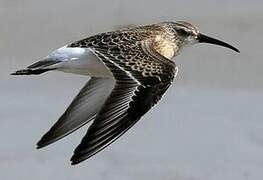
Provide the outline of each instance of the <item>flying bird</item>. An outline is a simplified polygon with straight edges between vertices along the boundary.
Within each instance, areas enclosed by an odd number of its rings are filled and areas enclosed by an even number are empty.
[[[102,33],[68,44],[54,51],[42,60],[35,63],[24,69],[16,71],[11,75],[37,75],[49,71],[59,71],[90,76],[89,80],[74,99],[64,113],[45,135],[40,140],[37,144],[37,148],[42,148],[62,138],[76,130],[92,120],[92,122],[81,142],[75,150],[71,160],[72,164],[77,164],[89,158],[104,149],[118,138],[134,125],[147,112],[158,102],[169,87],[177,74],[178,68],[173,60],[175,56],[179,54],[184,47],[198,43],[208,43],[227,47],[239,53],[238,49],[222,41],[212,38],[200,33],[197,27],[187,22],[181,21],[175,22],[162,22],[154,24],[124,28],[114,31]]]

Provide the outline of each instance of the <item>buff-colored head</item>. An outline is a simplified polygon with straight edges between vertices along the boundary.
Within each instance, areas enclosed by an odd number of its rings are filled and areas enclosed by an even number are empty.
[[[208,43],[226,47],[231,49],[237,52],[239,52],[240,51],[236,48],[222,41],[212,38],[200,33],[197,27],[187,22],[181,21],[176,21],[178,22],[173,22],[171,23],[175,37],[175,41],[180,48],[180,46],[182,47],[188,45],[199,43]]]

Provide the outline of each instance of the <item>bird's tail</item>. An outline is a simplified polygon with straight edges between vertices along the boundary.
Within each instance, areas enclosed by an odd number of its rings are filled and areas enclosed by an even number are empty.
[[[47,71],[52,70],[50,69],[40,69],[34,70],[26,68],[27,69],[24,69],[18,70],[10,74],[13,75],[36,75],[41,74]]]
[[[13,75],[36,75],[41,74],[48,71],[56,69],[57,68],[55,68],[51,66],[58,63],[58,61],[48,60],[41,60],[43,61],[39,61],[31,65],[24,69],[18,70],[13,73],[10,74]]]

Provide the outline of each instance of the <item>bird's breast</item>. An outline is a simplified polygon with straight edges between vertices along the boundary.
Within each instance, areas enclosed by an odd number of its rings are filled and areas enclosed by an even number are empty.
[[[175,44],[175,43],[160,36],[157,36],[154,40],[152,44],[152,47],[160,54],[165,57],[169,59],[172,59],[175,55],[176,50],[177,48]]]

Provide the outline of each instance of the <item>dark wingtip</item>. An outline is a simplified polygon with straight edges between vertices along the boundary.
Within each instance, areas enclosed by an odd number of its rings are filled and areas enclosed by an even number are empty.
[[[38,143],[36,145],[36,149],[40,149],[46,146],[43,145]]]
[[[71,165],[75,166],[75,165],[79,164],[79,162],[73,161],[71,161]]]
[[[88,154],[82,151],[82,152],[77,150],[77,148],[74,152],[74,153],[70,160],[71,161],[71,165],[75,165],[80,163],[86,160],[95,154],[93,153]]]
[[[71,157],[70,162],[71,160],[71,165],[76,165],[85,160],[80,158],[75,154]]]
[[[40,143],[40,140],[36,145],[36,149],[40,149],[46,146],[45,144]]]
[[[49,141],[47,140],[45,135],[37,142],[36,147],[36,149],[40,149],[45,147],[52,143],[54,141]]]

